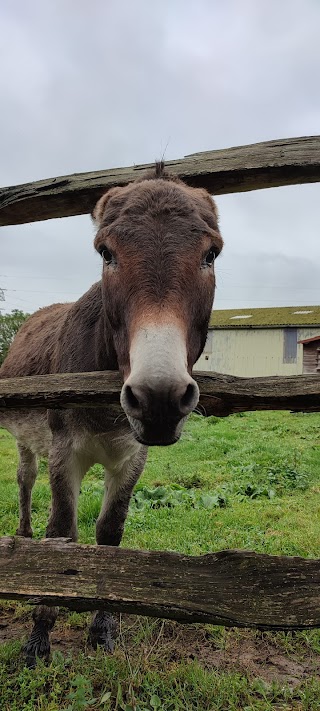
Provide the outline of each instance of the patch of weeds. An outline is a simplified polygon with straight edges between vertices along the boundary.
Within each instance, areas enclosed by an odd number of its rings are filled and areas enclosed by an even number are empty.
[[[227,493],[221,489],[221,490],[211,494],[209,493],[205,493],[200,496],[196,503],[195,508],[203,508],[207,509],[220,508],[224,508],[228,505],[228,500]]]
[[[276,495],[275,489],[266,486],[262,486],[256,485],[250,482],[246,482],[243,486],[239,488],[238,495],[239,499],[247,497],[251,499],[254,499],[262,497],[266,497],[272,500]]]
[[[96,703],[97,699],[93,697],[93,691],[91,681],[79,674],[71,681],[71,689],[67,697],[68,701],[72,702],[67,706],[66,711],[83,711],[87,709],[91,706]]]
[[[193,492],[174,485],[170,487],[162,485],[152,488],[145,486],[138,486],[135,490],[130,505],[130,509],[133,510],[140,511],[146,508],[156,509],[162,507],[166,507],[170,508],[182,504],[192,503],[195,497]]]
[[[282,490],[294,490],[305,491],[309,485],[307,473],[298,471],[294,468],[285,466],[286,467],[273,467],[268,471],[267,475],[269,482],[273,484]]]
[[[275,466],[267,469],[254,463],[246,466],[233,467],[233,480],[220,485],[217,489],[209,491],[199,491],[197,485],[201,478],[196,475],[181,476],[180,480],[187,480],[188,486],[184,486],[175,483],[170,485],[161,484],[151,487],[140,484],[136,487],[130,504],[130,514],[148,509],[171,508],[182,505],[189,509],[206,509],[223,508],[229,505],[233,499],[240,501],[250,499],[267,498],[271,500],[278,496],[298,490],[305,491],[309,485],[308,478],[306,474],[288,466]]]
[[[261,497],[266,497],[272,500],[275,496],[279,496],[296,491],[305,491],[309,486],[309,479],[306,473],[295,468],[289,465],[280,463],[277,465],[267,467],[253,463],[245,466],[241,465],[233,468],[234,483],[230,485],[230,492],[237,496],[241,500],[247,497],[251,499],[255,499]]]
[[[189,473],[183,474],[183,473],[176,475],[175,480],[178,484],[187,489],[198,488],[202,488],[205,484],[205,480],[202,476],[195,472],[196,473]]]
[[[224,507],[227,505],[227,494],[221,490],[214,492],[201,493],[193,489],[186,489],[177,485],[167,486],[162,485],[152,488],[145,486],[138,486],[135,491],[131,500],[130,507],[130,512],[142,511],[146,509],[158,509],[163,507],[170,508],[183,505],[187,508],[202,509],[200,508],[209,509]]]

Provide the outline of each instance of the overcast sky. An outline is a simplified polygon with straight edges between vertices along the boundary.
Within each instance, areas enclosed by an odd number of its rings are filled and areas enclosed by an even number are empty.
[[[320,0],[125,0],[2,0],[0,7],[0,184],[4,186],[65,174],[150,162],[164,155],[171,160],[191,153],[286,137],[320,134]],[[216,308],[319,304],[320,226],[320,186],[316,183],[217,197],[225,249],[217,264]],[[52,302],[76,300],[100,275],[100,260],[93,250],[93,228],[88,215],[0,229],[0,285],[5,291],[4,310],[18,308],[29,312]]]

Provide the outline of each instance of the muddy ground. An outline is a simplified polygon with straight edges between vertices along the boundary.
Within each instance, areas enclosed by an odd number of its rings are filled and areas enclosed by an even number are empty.
[[[309,677],[320,677],[320,655],[311,651],[309,647],[300,640],[294,643],[294,633],[290,633],[288,651],[283,649],[283,643],[279,643],[276,633],[234,629],[226,630],[225,634],[217,638],[208,627],[197,625],[183,625],[169,621],[159,621],[151,638],[139,647],[139,653],[149,657],[151,653],[161,656],[162,664],[164,660],[169,664],[196,659],[204,668],[226,672],[238,671],[252,679],[256,677],[269,684],[276,682],[293,688]],[[67,613],[62,612],[51,635],[52,651],[57,650],[66,655],[72,651],[87,650],[87,626],[78,628],[66,624]],[[26,612],[17,618],[11,610],[0,610],[0,644],[12,640],[25,641],[32,627],[31,612]],[[131,643],[134,638],[137,617],[123,615],[121,621],[121,637],[119,647],[125,645],[128,654],[136,654],[137,646]]]

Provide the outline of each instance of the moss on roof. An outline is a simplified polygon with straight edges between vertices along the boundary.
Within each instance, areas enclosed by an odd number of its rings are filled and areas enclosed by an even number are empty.
[[[265,327],[308,326],[318,326],[320,329],[320,305],[314,306],[302,306],[246,309],[214,310],[211,315],[210,322],[210,327],[217,328],[246,328]]]

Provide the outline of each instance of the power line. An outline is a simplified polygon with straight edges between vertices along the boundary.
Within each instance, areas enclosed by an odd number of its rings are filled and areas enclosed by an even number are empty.
[[[11,278],[42,279],[46,279],[44,280],[50,279],[59,281],[62,280],[74,280],[79,278],[76,276],[64,276],[66,277],[58,276],[44,276],[25,274],[12,275],[0,274],[0,278]]]
[[[20,293],[30,293],[51,294],[59,294],[63,293],[64,294],[77,295],[82,292],[81,291],[73,292],[68,292],[63,290],[55,291],[32,290],[26,289],[18,289],[4,288],[4,291]]]

